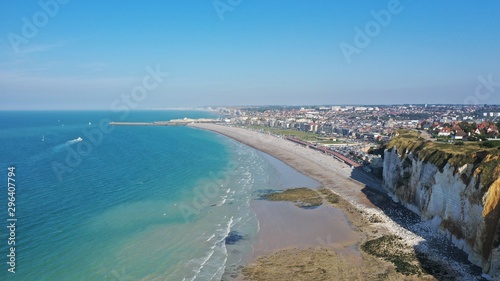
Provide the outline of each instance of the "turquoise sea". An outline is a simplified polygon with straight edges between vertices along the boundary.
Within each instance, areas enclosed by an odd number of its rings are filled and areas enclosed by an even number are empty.
[[[188,127],[107,127],[108,120],[121,120],[118,114],[102,111],[0,111],[0,183],[0,220],[4,226],[0,227],[0,280],[215,280],[228,279],[234,269],[247,261],[259,229],[258,222],[249,203],[258,191],[279,187],[276,181],[279,173],[268,156],[227,138],[214,133]],[[15,197],[15,274],[10,272],[8,238],[12,233],[7,229],[8,207],[7,185],[8,167],[15,167],[16,192]],[[188,117],[192,118],[215,117],[214,113],[198,111],[136,111],[130,113],[125,121],[157,121]]]

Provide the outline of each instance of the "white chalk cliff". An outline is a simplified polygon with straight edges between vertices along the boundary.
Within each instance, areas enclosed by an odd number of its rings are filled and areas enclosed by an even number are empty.
[[[384,186],[394,200],[398,201],[409,209],[421,216],[421,220],[433,220],[436,230],[444,234],[458,247],[464,250],[468,255],[469,260],[482,268],[484,272],[496,280],[500,280],[500,230],[499,226],[500,212],[500,180],[497,154],[484,151],[475,152],[469,155],[447,151],[441,151],[420,139],[417,144],[405,141],[391,141],[385,150],[383,172]],[[457,155],[462,158],[456,160]],[[455,148],[450,144],[451,149]]]

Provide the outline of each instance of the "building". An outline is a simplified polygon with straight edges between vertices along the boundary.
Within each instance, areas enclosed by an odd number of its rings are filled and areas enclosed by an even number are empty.
[[[451,129],[449,127],[446,127],[442,128],[438,134],[438,136],[450,136],[451,134]]]

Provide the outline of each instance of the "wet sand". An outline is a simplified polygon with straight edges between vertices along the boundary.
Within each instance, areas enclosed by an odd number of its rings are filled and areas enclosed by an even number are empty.
[[[347,255],[358,255],[359,253],[354,246],[360,239],[359,234],[353,230],[344,214],[341,210],[325,204],[317,208],[311,209],[302,209],[289,202],[279,202],[257,201],[251,204],[257,215],[260,225],[259,238],[253,252],[254,259],[265,254],[273,253],[277,249],[295,248],[302,249],[306,249],[319,246],[326,247],[332,247]]]

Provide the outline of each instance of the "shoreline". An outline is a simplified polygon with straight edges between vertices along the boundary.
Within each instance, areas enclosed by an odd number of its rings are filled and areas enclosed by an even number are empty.
[[[425,231],[426,225],[416,221],[414,214],[388,199],[380,181],[357,169],[351,168],[333,158],[278,137],[241,128],[210,124],[189,124],[190,127],[212,131],[226,136],[272,156],[293,168],[300,173],[319,182],[321,187],[326,188],[341,197],[338,203],[326,207],[341,210],[352,229],[357,235],[356,240],[350,242],[348,253],[342,251],[346,245],[338,245],[334,242],[328,242],[329,237],[320,237],[328,233],[335,234],[330,230],[323,230],[310,237],[304,237],[301,243],[269,243],[258,241],[267,245],[267,250],[254,252],[252,260],[243,271],[249,268],[244,277],[240,275],[236,280],[263,280],[280,276],[287,267],[289,259],[298,261],[319,256],[316,266],[331,271],[317,276],[330,276],[332,269],[336,274],[343,273],[341,280],[356,279],[371,279],[383,276],[382,280],[437,280],[436,276],[440,280],[481,280],[474,268],[465,262],[457,249],[451,249],[449,256],[441,251],[450,249],[436,235],[428,233],[422,236],[420,230]],[[423,268],[429,268],[435,276],[426,273],[422,269],[418,276],[406,276],[396,271],[393,264],[359,250],[359,246],[364,242],[382,237],[386,235],[394,235],[402,239],[405,249],[414,255],[417,250],[428,255],[415,261]],[[426,257],[436,255],[440,255],[432,261]],[[258,220],[262,219],[265,213],[258,213]],[[275,225],[271,224],[269,228],[271,232]],[[270,255],[273,261],[282,261],[274,263],[269,260]],[[390,214],[394,208],[397,214]],[[305,275],[303,280],[312,277]],[[269,237],[258,240],[270,240]],[[305,266],[300,263],[297,268]],[[323,260],[328,262],[321,265]],[[320,239],[324,243],[317,243]],[[434,267],[438,268],[435,273]]]

